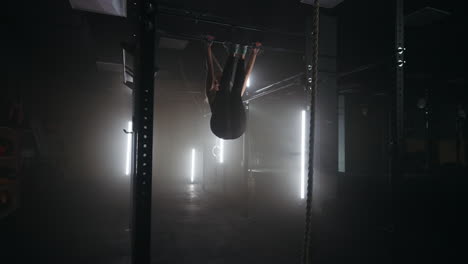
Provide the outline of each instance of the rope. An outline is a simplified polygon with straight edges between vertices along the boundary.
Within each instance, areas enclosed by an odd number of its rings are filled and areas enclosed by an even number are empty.
[[[307,191],[306,221],[305,226],[304,248],[303,251],[302,264],[307,264],[311,263],[312,218],[312,193],[313,189],[314,159],[314,144],[315,130],[314,132],[315,124],[315,107],[316,93],[318,85],[318,57],[319,35],[319,17],[320,11],[319,0],[314,0],[313,10],[312,33],[312,71],[311,69],[312,78],[310,104],[310,115],[309,138],[309,163],[308,168]]]

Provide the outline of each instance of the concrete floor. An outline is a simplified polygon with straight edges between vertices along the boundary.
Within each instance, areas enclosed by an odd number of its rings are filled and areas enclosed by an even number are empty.
[[[250,217],[245,216],[244,198],[235,189],[228,189],[229,196],[220,188],[212,187],[203,192],[200,184],[192,185],[183,180],[163,179],[156,176],[153,183],[152,234],[152,264],[177,263],[299,263],[302,249],[305,203],[281,198],[281,194],[271,190],[275,187],[267,181],[257,181],[257,197],[250,202]],[[466,173],[455,176],[434,177],[432,181],[415,179],[405,183],[398,206],[399,213],[396,217],[396,226],[388,226],[390,218],[388,210],[379,199],[385,196],[368,181],[359,184],[356,178],[347,188],[342,188],[336,202],[327,206],[327,210],[314,217],[314,263],[326,264],[345,263],[415,263],[422,259],[426,263],[436,260],[440,262],[450,263],[464,255],[462,243],[466,220],[462,209],[466,203]],[[95,174],[80,177],[82,171],[74,175],[65,175],[45,164],[33,164],[25,174],[22,187],[21,209],[9,218],[0,221],[0,263],[97,263],[129,263],[130,241],[129,223],[130,215],[129,179]]]
[[[128,180],[107,186],[87,178],[68,178],[60,173],[52,171],[49,166],[35,165],[31,169],[23,182],[21,209],[9,218],[2,221],[0,226],[1,258],[9,263],[129,263],[130,233],[128,229],[130,216],[129,209]],[[303,224],[304,208],[303,204],[294,204],[289,208],[280,208],[265,204],[254,204],[251,217],[245,217],[243,207],[231,198],[226,198],[220,191],[202,191],[199,184],[192,185],[185,182],[155,180],[154,185],[152,219],[152,258],[154,264],[173,263],[299,263],[303,237]]]
[[[231,188],[229,196],[219,188],[209,188],[203,192],[201,185],[155,177],[153,182],[152,237],[152,264],[175,263],[299,263],[302,246],[305,208],[302,202],[282,199],[280,194],[271,191],[273,186],[259,182],[257,196],[250,204],[250,217],[245,217],[244,199]],[[314,217],[314,263],[326,264],[349,263],[417,263],[420,259],[427,263],[437,262],[452,263],[464,255],[462,239],[466,221],[462,208],[466,205],[466,173],[457,177],[437,177],[432,181],[411,180],[406,183],[398,206],[400,215],[396,215],[396,226],[388,226],[389,220],[388,210],[378,198],[385,196],[366,180],[361,186],[355,178],[349,189],[342,188],[337,201],[327,206],[328,210]],[[0,221],[0,263],[59,263],[76,264],[129,263],[130,241],[129,223],[130,215],[129,179],[90,174],[84,177],[63,174],[47,165],[35,164],[26,171],[22,186],[22,198],[20,210],[10,217]]]
[[[157,194],[160,198],[155,200],[153,214],[153,257],[154,263],[293,263],[299,263],[303,235],[302,209],[299,213],[289,210],[266,213],[255,213],[249,218],[242,216],[242,208],[231,203],[219,194],[202,192],[200,185],[185,184],[181,186],[172,188],[156,189]]]

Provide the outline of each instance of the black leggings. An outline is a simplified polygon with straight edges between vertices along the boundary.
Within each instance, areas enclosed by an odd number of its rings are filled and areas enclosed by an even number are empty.
[[[233,54],[230,54],[223,71],[223,74],[220,82],[219,89],[213,101],[210,105],[212,113],[210,124],[212,132],[218,137],[224,139],[236,139],[243,135],[246,129],[246,115],[242,100],[242,91],[246,75],[245,68],[245,60],[241,58],[234,58]]]

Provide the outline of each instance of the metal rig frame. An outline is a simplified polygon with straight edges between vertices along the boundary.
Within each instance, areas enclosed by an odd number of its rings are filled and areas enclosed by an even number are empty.
[[[137,28],[134,35],[136,39],[135,68],[134,111],[133,122],[134,126],[133,137],[133,171],[132,182],[133,200],[131,258],[133,264],[151,264],[151,228],[152,166],[154,107],[154,80],[157,69],[155,62],[157,47],[159,36],[156,23],[159,9],[156,0],[133,0],[128,2],[128,11],[136,13]],[[396,83],[394,127],[394,141],[392,142],[394,151],[391,178],[395,178],[398,167],[404,129],[403,116],[404,82],[404,29],[403,0],[396,0],[397,4],[396,29]],[[216,21],[198,16],[192,12],[182,14],[177,10],[165,8],[161,8],[162,14],[177,16],[212,24],[244,30],[266,32],[278,34],[285,34],[280,32],[248,26],[239,25],[220,21]],[[307,91],[310,91],[311,74],[312,67],[310,57],[313,48],[309,38],[304,33],[305,41],[305,68],[306,72],[295,78],[304,76]],[[249,172],[249,137],[247,133],[244,137],[244,176],[246,183]],[[201,37],[169,35],[178,38],[201,40]],[[277,48],[270,48],[274,51],[288,52],[288,50]],[[252,97],[245,102],[248,112],[248,102],[259,97]],[[309,30],[311,20],[306,18]],[[262,96],[276,91],[266,91]]]
[[[154,80],[156,68],[155,64],[157,36],[156,35],[156,20],[157,8],[155,0],[138,0],[129,4],[129,6],[134,6],[137,16],[138,23],[136,31],[135,72],[134,106],[133,127],[133,170],[132,185],[133,204],[131,250],[131,255],[132,263],[138,264],[151,263],[151,219],[152,185],[153,138],[154,102]]]

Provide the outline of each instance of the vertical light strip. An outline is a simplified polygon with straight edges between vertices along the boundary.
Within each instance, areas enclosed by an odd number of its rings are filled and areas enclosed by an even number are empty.
[[[306,141],[305,143],[306,137],[306,112],[304,109],[301,114],[301,162],[300,166],[301,166],[300,170],[301,184],[300,191],[300,195],[301,199],[305,199],[305,149]]]
[[[219,139],[220,141],[220,151],[219,162],[222,163],[224,162],[224,141],[223,139]]]
[[[132,126],[132,121],[129,121],[128,123],[128,127],[127,142],[126,162],[125,176],[126,175],[130,175],[132,158],[131,159],[132,149],[132,133],[129,133],[133,130]]]
[[[195,149],[192,149],[191,162],[191,183],[195,182],[194,181],[195,173]]]
[[[250,76],[247,80],[246,87],[249,88],[250,86]]]

